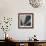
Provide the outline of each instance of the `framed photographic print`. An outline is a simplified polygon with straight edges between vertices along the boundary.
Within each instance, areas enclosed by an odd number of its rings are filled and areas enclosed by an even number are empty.
[[[33,17],[34,19],[33,14],[34,13],[18,13],[18,28],[33,28],[33,24],[34,22]]]

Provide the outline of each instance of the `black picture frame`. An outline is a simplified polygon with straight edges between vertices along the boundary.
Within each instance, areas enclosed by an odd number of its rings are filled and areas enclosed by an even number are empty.
[[[30,27],[30,29],[34,27],[34,14],[32,13],[18,13],[18,28],[21,29],[19,28],[29,29]]]

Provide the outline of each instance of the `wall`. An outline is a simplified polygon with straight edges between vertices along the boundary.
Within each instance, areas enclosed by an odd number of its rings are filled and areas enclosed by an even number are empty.
[[[44,19],[45,21],[46,10],[46,6],[44,4],[43,7],[37,8],[30,7],[32,6],[30,5],[28,0],[0,0],[0,15],[1,17],[0,18],[5,16],[8,17],[12,17],[13,19],[12,25],[10,29],[10,31],[8,31],[8,33],[10,36],[11,37],[12,37],[17,40],[26,40],[30,38],[28,37],[32,37],[35,33],[37,35],[37,39],[42,40],[46,40],[45,37],[45,33],[46,35],[45,30],[45,23]],[[18,29],[18,13],[34,13],[34,28],[32,29]],[[5,38],[1,36],[4,35],[3,31],[0,30],[0,36],[1,34],[0,39],[4,39]],[[2,33],[3,33],[3,34],[2,35]]]

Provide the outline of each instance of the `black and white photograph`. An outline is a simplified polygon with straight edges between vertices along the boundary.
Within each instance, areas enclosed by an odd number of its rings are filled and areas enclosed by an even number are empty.
[[[34,22],[33,17],[33,13],[19,13],[18,16],[18,28],[33,28],[33,20]]]

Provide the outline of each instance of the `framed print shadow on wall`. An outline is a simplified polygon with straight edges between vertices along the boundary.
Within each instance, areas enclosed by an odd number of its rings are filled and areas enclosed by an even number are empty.
[[[34,24],[33,26],[34,20],[34,14],[32,13],[18,13],[18,28],[28,28],[26,29],[31,28],[33,28]]]

